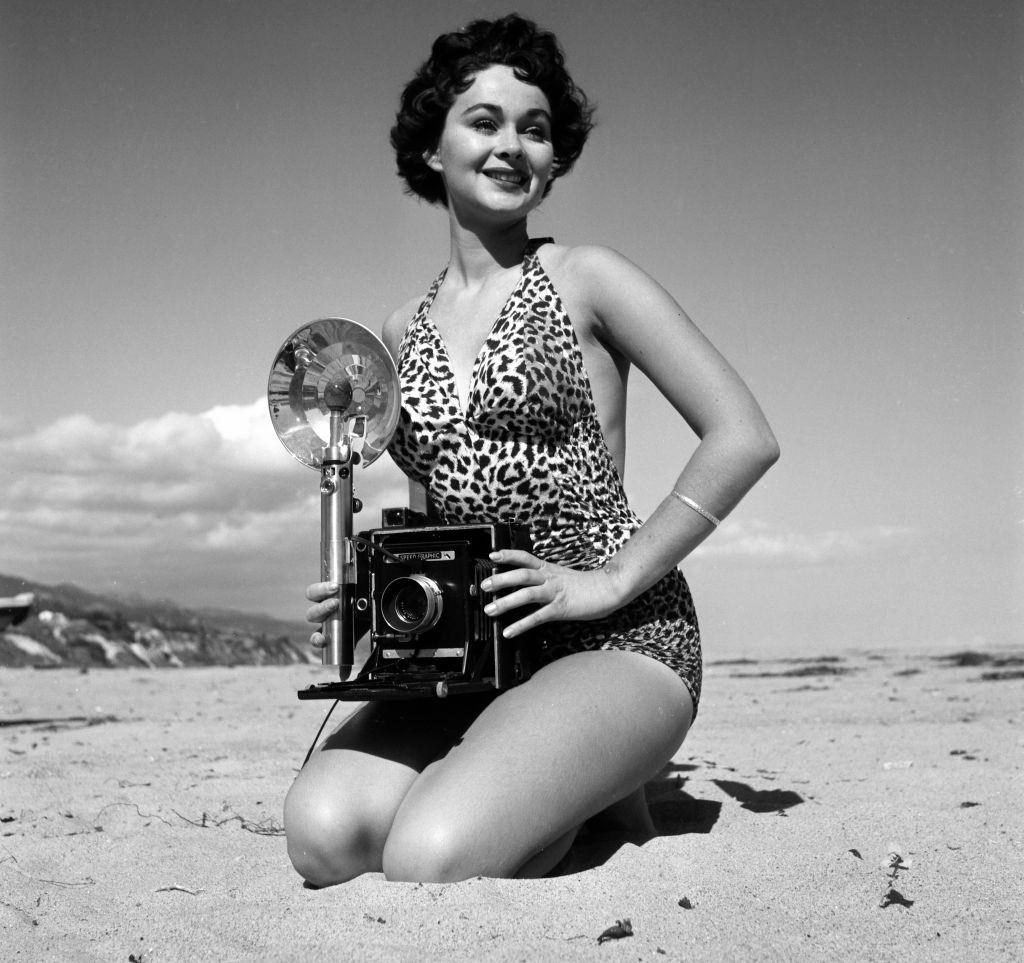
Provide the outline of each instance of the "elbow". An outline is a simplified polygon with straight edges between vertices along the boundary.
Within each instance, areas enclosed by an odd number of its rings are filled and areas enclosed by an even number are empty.
[[[751,484],[769,470],[780,458],[780,446],[773,432],[766,422],[759,419],[756,423],[734,424],[720,434],[708,434],[702,437],[702,444],[706,443],[720,449],[724,456]]]
[[[768,425],[764,424],[751,434],[747,444],[748,457],[756,466],[760,474],[767,472],[779,459],[781,451],[778,441]]]

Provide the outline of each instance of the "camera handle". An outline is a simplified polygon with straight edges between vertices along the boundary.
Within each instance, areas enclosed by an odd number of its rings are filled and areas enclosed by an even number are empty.
[[[324,622],[323,631],[326,641],[322,654],[322,665],[338,666],[340,681],[347,681],[354,663],[354,591],[356,578],[354,552],[351,534],[354,502],[352,468],[359,460],[359,455],[352,450],[351,437],[345,434],[343,415],[351,403],[353,387],[347,380],[331,382],[324,392],[324,401],[330,412],[330,444],[322,448],[321,469],[321,579],[339,584],[339,606]]]

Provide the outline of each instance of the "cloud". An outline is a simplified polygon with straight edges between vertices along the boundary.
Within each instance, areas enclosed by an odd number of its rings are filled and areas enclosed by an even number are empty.
[[[700,546],[694,554],[694,558],[746,558],[759,560],[816,564],[866,556],[885,551],[904,551],[917,534],[913,528],[894,525],[884,525],[844,530],[830,530],[808,533],[773,531],[766,523],[757,521],[727,521],[715,537]]]
[[[249,405],[220,406],[198,414],[172,412],[131,425],[106,424],[78,413],[33,430],[8,421],[0,425],[0,571],[50,583],[66,581],[101,590],[112,588],[194,604],[254,609],[299,617],[304,612],[303,587],[319,577],[319,476],[293,459],[277,441],[262,398]],[[817,564],[908,550],[918,536],[913,529],[894,525],[804,533],[780,531],[762,522],[731,519],[694,554],[694,562]],[[381,507],[407,504],[405,479],[387,456],[357,474],[357,493],[366,507],[354,520],[357,529],[379,526]]]
[[[279,443],[271,425],[263,398],[250,405],[219,406],[198,414],[173,412],[125,426],[102,423],[82,414],[71,415],[37,429],[24,429],[7,421],[0,432],[0,544],[4,545],[2,571],[46,582],[70,581],[101,590],[115,585],[120,589],[167,596],[192,604],[251,607],[253,597],[272,609],[281,607],[289,592],[301,601],[301,585],[313,580],[319,554],[319,512],[318,473],[297,463]],[[381,507],[407,503],[405,479],[386,456],[356,476],[357,493],[366,505],[355,527],[378,526]]]

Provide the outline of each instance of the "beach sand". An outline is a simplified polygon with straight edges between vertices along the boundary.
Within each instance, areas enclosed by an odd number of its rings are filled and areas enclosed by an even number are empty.
[[[0,670],[0,956],[12,960],[449,960],[1020,959],[1024,954],[1024,683],[1020,651],[963,658],[883,650],[846,654],[835,660],[709,660],[698,722],[674,760],[646,789],[661,836],[641,846],[591,837],[577,844],[561,876],[531,881],[476,879],[450,885],[385,883],[376,873],[324,891],[305,888],[288,863],[280,830],[282,800],[329,703],[297,701],[294,691],[326,676],[313,666],[166,670]],[[627,918],[633,935],[598,943],[600,933]],[[901,857],[893,879],[890,852]]]

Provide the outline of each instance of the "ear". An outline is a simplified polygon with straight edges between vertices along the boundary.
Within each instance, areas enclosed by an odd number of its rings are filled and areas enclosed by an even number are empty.
[[[429,150],[423,152],[423,160],[430,169],[440,174],[443,169],[439,154],[439,147]]]

